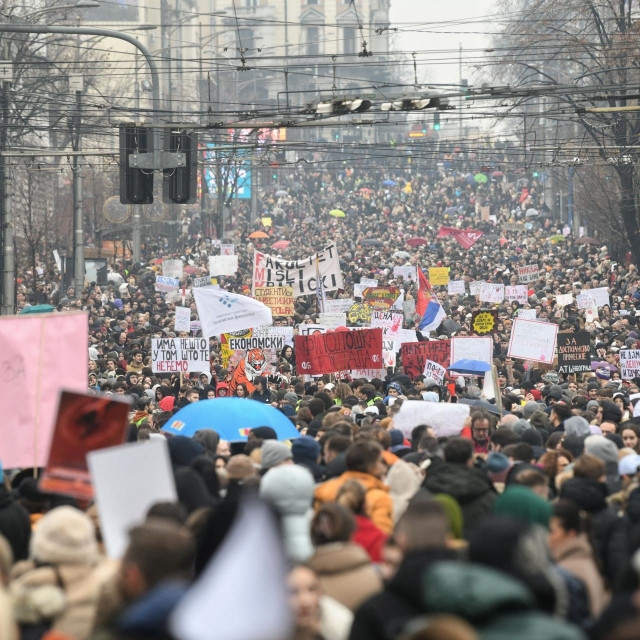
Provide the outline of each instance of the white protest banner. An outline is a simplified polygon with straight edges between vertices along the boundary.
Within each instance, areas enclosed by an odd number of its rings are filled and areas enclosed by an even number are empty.
[[[473,295],[480,295],[481,289],[482,289],[482,285],[485,284],[483,281],[472,281],[469,286],[470,294]]]
[[[318,313],[318,320],[319,324],[325,325],[332,329],[336,327],[342,326],[346,326],[347,322],[346,317],[346,313],[323,313]]]
[[[330,244],[316,254],[301,260],[285,260],[255,251],[254,258],[252,285],[252,292],[258,287],[281,286],[293,286],[295,297],[316,294],[318,270],[323,281],[324,292],[329,292],[344,288],[337,250],[334,244]]]
[[[505,286],[505,297],[507,301],[514,301],[520,303],[527,303],[528,299],[528,288],[524,285],[517,285],[513,286]]]
[[[270,350],[276,353],[280,353],[286,344],[284,335],[271,333],[272,327],[263,327],[252,330],[250,336],[242,337],[236,337],[231,333],[227,335],[227,340],[229,351],[249,351],[252,349]]]
[[[596,307],[595,301],[587,292],[580,294],[576,297],[576,300],[578,309],[587,309],[591,307],[597,308]]]
[[[390,311],[378,310],[373,310],[371,316],[371,327],[374,328],[379,327],[383,328],[383,337],[395,339],[395,336],[402,327],[403,315],[398,313],[394,313]]]
[[[367,285],[363,284],[355,283],[354,286],[354,297],[357,298],[361,298],[363,297],[363,293],[365,289],[369,288]]]
[[[437,437],[445,437],[458,436],[462,431],[465,421],[469,415],[471,406],[461,403],[452,404],[446,403],[437,403],[414,400],[405,400],[399,411],[394,417],[394,428],[401,430],[405,437],[410,438],[412,430],[418,425],[427,424],[433,428]]]
[[[208,372],[210,368],[209,359],[209,342],[207,338],[151,338],[151,347],[152,372]]]
[[[195,288],[199,287],[210,286],[211,284],[211,277],[209,276],[205,276],[201,277],[196,277],[192,279],[192,287]]]
[[[177,495],[166,439],[151,439],[144,443],[134,443],[92,451],[86,456],[91,477],[100,524],[101,533],[104,540],[107,553],[111,558],[118,558],[123,555],[128,545],[130,529],[143,521],[150,506],[159,502],[177,502]]]
[[[272,312],[266,305],[254,299],[222,290],[218,290],[207,287],[193,289],[193,294],[202,328],[203,335],[207,338],[224,333],[273,324]]]
[[[273,336],[282,336],[284,340],[285,345],[294,346],[294,326],[264,326],[260,327],[254,328],[253,333],[254,336],[268,335]]]
[[[177,291],[179,287],[179,279],[166,277],[167,276],[156,276],[155,287],[155,291],[162,292],[170,292]]]
[[[465,295],[465,280],[455,280],[453,281],[449,281],[448,286],[448,294],[451,295],[460,294]]]
[[[393,341],[397,346],[396,351],[400,350],[401,345],[407,343],[417,342],[416,330],[404,329],[401,328],[396,330],[392,337]]]
[[[417,267],[413,266],[395,266],[393,270],[393,277],[396,278],[401,277],[405,280],[417,281]]]
[[[363,378],[370,380],[377,378],[384,380],[387,373],[385,369],[358,369],[348,372],[352,380]]]
[[[348,298],[346,299],[329,299],[325,301],[325,312],[330,313],[346,313],[352,307],[355,302],[354,298]]]
[[[451,362],[453,363],[463,359],[477,360],[491,365],[493,361],[493,341],[491,337],[451,337]]]
[[[181,279],[183,274],[183,264],[181,260],[177,259],[173,259],[171,260],[163,260],[162,263],[163,276],[167,278],[174,278]]]
[[[376,279],[362,278],[360,280],[360,284],[365,286],[365,288],[368,287],[372,287],[374,288],[378,286],[378,280]]]
[[[238,255],[222,255],[218,256],[209,256],[209,268],[210,276],[214,277],[217,276],[230,276],[235,274],[238,269]]]
[[[519,308],[517,317],[522,319],[531,320],[535,320],[536,318],[536,309],[520,309]]]
[[[508,351],[508,357],[546,363],[552,363],[555,355],[558,329],[557,324],[533,321],[516,318],[513,323]]]
[[[221,244],[220,247],[220,255],[235,255],[235,246],[232,244]]]
[[[442,385],[446,373],[446,369],[441,365],[430,360],[425,360],[425,364],[423,372],[423,375],[434,380],[438,385]]]
[[[620,358],[621,378],[628,380],[636,377],[640,377],[640,349],[622,349],[619,353]]]
[[[570,292],[569,294],[560,294],[556,296],[556,302],[559,307],[564,307],[572,304],[573,300],[573,296]]]
[[[327,332],[328,328],[326,325],[314,324],[303,324],[299,326],[299,335],[306,335],[323,334]]]
[[[526,265],[518,268],[519,282],[524,283],[534,282],[538,279],[539,275],[539,270],[538,265]]]
[[[174,327],[175,331],[190,331],[190,321],[191,311],[190,307],[176,306],[175,310]]]
[[[504,284],[500,283],[493,283],[483,282],[480,291],[480,301],[495,303],[501,303],[504,299]]]
[[[583,293],[591,297],[594,300],[596,308],[600,308],[606,306],[611,306],[607,287],[598,287],[600,288],[585,289]]]

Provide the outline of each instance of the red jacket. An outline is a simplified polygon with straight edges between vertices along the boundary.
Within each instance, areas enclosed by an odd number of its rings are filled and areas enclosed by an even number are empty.
[[[374,525],[370,519],[362,515],[356,515],[356,529],[352,536],[352,541],[364,548],[373,563],[380,563],[382,560],[382,549],[387,539],[387,535]]]

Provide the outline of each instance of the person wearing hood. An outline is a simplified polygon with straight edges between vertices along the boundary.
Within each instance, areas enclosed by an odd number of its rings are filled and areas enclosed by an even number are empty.
[[[230,395],[229,392],[229,385],[225,382],[218,382],[216,387],[216,391],[215,393],[216,397],[220,398],[221,397],[227,397]]]
[[[618,464],[618,449],[616,444],[603,435],[590,435],[584,440],[585,452],[601,459],[605,465],[605,470],[606,478],[605,482],[609,495],[618,491],[622,488],[622,482],[619,475]]]
[[[201,399],[205,400],[210,399],[214,399],[217,397],[216,390],[216,386],[210,384],[206,384],[202,389],[200,393],[201,395]]]
[[[319,443],[313,438],[309,436],[303,436],[294,440],[291,449],[294,464],[302,466],[308,469],[313,476],[316,483],[321,482],[323,478],[323,470],[319,463],[321,455],[321,448]]]
[[[393,502],[393,516],[394,524],[396,524],[419,489],[423,478],[421,471],[415,464],[399,459],[390,469],[387,475],[386,480],[390,490],[391,498]]]
[[[402,386],[397,382],[391,382],[387,388],[387,395],[383,400],[385,405],[390,405],[390,399],[394,397],[394,399],[403,394]]]
[[[270,404],[274,401],[274,396],[268,386],[268,378],[261,376],[255,379],[255,389],[251,395],[252,399],[266,404]]]

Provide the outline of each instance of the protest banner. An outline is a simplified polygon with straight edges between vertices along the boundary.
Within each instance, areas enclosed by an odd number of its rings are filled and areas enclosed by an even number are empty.
[[[429,360],[441,365],[446,369],[450,364],[450,340],[438,340],[413,343],[406,343],[402,345],[401,352],[402,362],[405,374],[412,378],[422,374],[425,366],[425,362]]]
[[[405,437],[410,438],[413,429],[422,424],[427,424],[433,428],[437,437],[446,437],[459,436],[470,413],[471,406],[461,403],[434,403],[415,400],[405,400],[402,404],[399,411],[394,417],[394,428],[399,429]]]
[[[527,265],[518,267],[519,282],[524,283],[528,283],[536,281],[539,277],[539,269],[538,265],[532,264],[534,265]]]
[[[447,285],[449,282],[449,267],[436,267],[434,268],[429,268],[429,280],[431,285]]]
[[[20,467],[41,467],[46,462],[56,415],[59,394],[62,389],[85,392],[87,385],[88,314],[83,312],[8,316],[0,318],[0,398],[4,399],[3,420],[3,432],[0,441],[0,460],[5,469]]]
[[[483,282],[480,291],[479,298],[481,302],[499,303],[504,300],[504,293],[505,285],[501,283],[495,283]]]
[[[469,286],[470,295],[480,295],[481,290],[484,283],[483,281],[472,281]]]
[[[537,316],[537,314],[536,309],[520,309],[519,308],[517,317],[522,319],[531,320],[535,320]]]
[[[341,313],[322,313],[318,314],[318,323],[324,325],[325,325],[331,329],[342,326],[346,326],[347,322],[346,317],[346,313]]]
[[[455,239],[463,248],[468,249],[484,235],[484,232],[471,229],[460,229],[453,227],[440,226],[437,238],[452,235]]]
[[[555,355],[558,329],[558,325],[551,323],[547,323],[516,318],[513,322],[508,351],[508,357],[545,363],[552,363]]]
[[[400,328],[395,331],[392,337],[395,344],[400,345],[411,342],[417,342],[417,336],[415,330],[403,329]],[[400,350],[400,346],[396,347],[396,351]]]
[[[329,328],[325,325],[315,324],[303,324],[299,326],[299,335],[306,335],[304,336],[326,333]]]
[[[286,344],[285,334],[274,331],[277,327],[266,326],[257,328],[221,334],[221,355],[222,365],[226,368],[233,368],[253,349],[261,350],[263,358],[269,365],[268,370],[272,372],[277,364],[279,355]]]
[[[174,503],[178,500],[166,439],[161,438],[137,443],[125,444],[90,452],[87,456],[87,461],[95,494],[95,500],[100,523],[100,529],[107,553],[112,558],[118,558],[123,555],[128,545],[130,529],[143,521],[149,508],[160,501]]]
[[[155,285],[155,291],[168,293],[173,292],[178,291],[180,280],[163,276],[156,276]]]
[[[325,312],[330,313],[347,313],[356,301],[352,298],[347,298],[345,299],[329,299],[325,301]]]
[[[218,256],[209,256],[209,268],[210,276],[214,277],[217,276],[232,276],[238,271],[238,255],[220,255]]]
[[[121,396],[102,396],[66,391],[62,391],[60,395],[52,442],[50,448],[46,467],[38,487],[42,492],[63,494],[86,500],[92,499],[93,493],[85,455],[92,451],[118,445],[123,443],[129,422],[130,398]]]
[[[393,338],[398,331],[402,328],[403,315],[398,313],[394,313],[390,311],[386,311],[374,310],[371,315],[371,327],[378,327],[383,328],[383,335],[389,338]]]
[[[526,227],[525,227],[524,223],[515,223],[512,222],[508,223],[504,223],[502,226],[503,230],[507,231],[518,232],[522,232],[526,231]]]
[[[377,378],[384,380],[387,373],[385,369],[357,369],[347,372],[342,372],[348,374],[348,376],[340,376],[344,378],[342,379],[347,379],[347,377],[353,380],[364,378],[370,380]]]
[[[556,370],[560,373],[576,373],[590,371],[590,334],[586,331],[581,331],[577,332],[558,332],[557,343],[558,365]]]
[[[369,324],[371,320],[372,308],[362,303],[354,303],[354,305],[348,310],[347,315],[349,322],[354,323],[363,322]]]
[[[563,307],[571,305],[573,302],[573,296],[570,292],[569,294],[560,294],[556,296],[556,302],[559,307]]]
[[[482,336],[490,333],[495,330],[498,319],[498,312],[494,310],[479,310],[472,313],[471,328],[471,332],[476,335]]]
[[[417,267],[413,266],[395,266],[393,270],[393,274],[394,278],[402,277],[406,282],[406,280],[417,281]]]
[[[365,278],[361,278],[359,284],[364,285],[365,289],[367,287],[377,287],[378,285],[378,280],[376,279]]]
[[[521,304],[526,304],[528,300],[528,288],[524,285],[517,285],[513,286],[505,286],[505,299],[508,301],[513,301],[517,302]]]
[[[192,280],[192,287],[195,288],[199,287],[210,286],[211,284],[211,277],[209,276],[205,276],[201,277],[194,277]]]
[[[434,362],[430,360],[426,360],[423,372],[423,375],[434,380],[439,386],[443,383],[446,373],[446,369],[439,364]]]
[[[174,325],[174,329],[176,332],[183,331],[190,331],[190,325],[191,311],[190,307],[176,306],[175,310]]]
[[[493,341],[491,337],[453,337],[451,340],[451,362],[454,363],[464,359],[477,360],[491,365],[493,361]]]
[[[228,255],[235,255],[235,245],[231,244],[221,244],[220,247],[220,254],[221,256]]]
[[[456,280],[454,281],[449,281],[448,286],[448,294],[451,295],[458,294],[465,295],[465,280]]]
[[[390,309],[394,304],[400,294],[400,290],[396,287],[368,287],[363,292],[363,302],[370,307],[374,309]]]
[[[635,378],[640,377],[640,349],[622,349],[619,353],[620,358],[621,378],[625,380],[629,380]]]
[[[151,338],[151,350],[152,372],[209,372],[210,368],[209,359],[209,342],[207,338]]]
[[[479,209],[481,220],[481,221],[486,222],[488,222],[490,217],[490,206],[480,206]]]
[[[261,218],[261,221],[264,227],[268,227],[272,226],[272,218],[267,216]]]
[[[297,365],[300,372],[311,375],[348,371],[356,369],[379,369],[382,362],[382,329],[358,329],[351,331],[338,331],[329,333],[295,337],[295,348]]]
[[[578,310],[579,309],[597,308],[595,301],[586,290],[584,293],[577,295],[576,300]]]
[[[181,279],[183,275],[183,262],[179,259],[174,259],[170,260],[162,260],[162,275],[167,278],[177,279]]]
[[[610,306],[610,300],[608,291],[608,287],[598,287],[600,288],[586,289],[583,290],[583,295],[588,295],[594,300],[596,308],[600,308],[606,306]]]
[[[294,299],[292,287],[256,287],[254,293],[254,297],[271,309],[273,316],[285,316],[289,317],[294,315]]]
[[[293,286],[295,297],[310,295],[316,293],[318,271],[322,279],[324,291],[329,292],[344,288],[337,250],[334,244],[330,244],[316,254],[301,260],[285,260],[269,255],[255,251],[254,258],[252,285],[252,293],[256,287]]]

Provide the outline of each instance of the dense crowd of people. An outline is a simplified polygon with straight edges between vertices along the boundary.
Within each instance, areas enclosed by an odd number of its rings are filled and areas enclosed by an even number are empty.
[[[614,262],[602,242],[566,230],[545,204],[540,181],[494,163],[484,168],[454,154],[444,155],[437,169],[422,173],[410,168],[390,173],[367,167],[292,170],[288,180],[260,193],[261,220],[251,223],[248,208],[237,200],[223,243],[234,245],[239,271],[215,281],[224,290],[251,296],[254,249],[289,260],[308,257],[331,242],[337,247],[345,289],[328,293],[328,299],[354,298],[354,286],[363,278],[401,289],[407,302],[418,297],[418,282],[394,277],[395,266],[449,267],[449,280],[465,280],[465,294],[449,294],[446,287],[431,287],[447,317],[431,334],[419,330],[421,317],[406,313],[403,326],[416,331],[416,341],[473,335],[472,313],[491,306],[498,318],[491,334],[501,405],[481,399],[482,378],[453,376],[440,385],[427,375],[407,376],[399,351],[384,376],[367,379],[346,375],[305,376],[298,368],[292,343],[273,356],[269,374],[230,387],[235,365],[225,359],[223,338],[210,337],[210,367],[196,374],[154,373],[151,366],[151,338],[201,335],[174,331],[175,305],[191,304],[192,322],[199,318],[190,294],[193,278],[209,276],[209,257],[218,254],[220,242],[202,235],[198,211],[185,213],[177,247],[170,251],[167,239],[148,239],[142,263],[111,259],[106,284],[88,283],[83,292],[62,285],[58,272],[44,267],[35,291],[33,274],[24,270],[18,290],[18,309],[48,302],[60,311],[87,310],[89,339],[88,389],[132,399],[128,441],[167,437],[179,502],[155,504],[129,536],[127,552],[119,561],[105,559],[96,511],[69,498],[41,492],[31,470],[5,472],[0,494],[0,636],[8,640],[193,638],[171,622],[171,612],[192,596],[209,563],[227,551],[226,540],[245,503],[260,495],[278,517],[286,564],[292,640],[498,639],[503,637],[620,640],[637,637],[640,621],[640,378],[621,379],[620,350],[640,348],[640,275],[631,261]],[[291,419],[301,437],[283,443],[269,426],[252,429],[246,442],[224,442],[213,424],[190,437],[164,435],[162,427],[187,404],[232,395],[273,405]],[[510,331],[519,309],[535,309],[537,319],[557,324],[561,332],[589,331],[592,371],[574,373],[508,356]],[[482,303],[468,288],[473,280],[518,285],[518,267],[535,264],[538,278],[528,284],[527,302]],[[461,432],[444,438],[429,422],[429,403],[468,403],[472,408]],[[318,298],[311,295],[296,297],[293,317],[274,317],[274,325],[295,327],[318,322]],[[154,289],[164,259],[181,259],[185,269],[178,295],[171,297]],[[407,399],[425,402],[425,421],[408,436],[394,426],[394,418]],[[589,315],[575,303],[578,294],[606,286],[610,302]],[[452,236],[437,237],[441,225],[484,232],[469,249]],[[259,622],[245,638],[273,638],[267,625],[260,632],[260,606],[247,601],[246,614]],[[211,638],[216,637],[217,602],[211,602]],[[250,548],[245,554],[272,554],[276,550]],[[286,249],[271,248],[286,239]],[[256,230],[266,238],[249,239]]]

